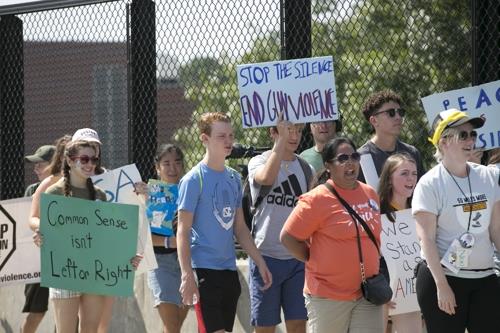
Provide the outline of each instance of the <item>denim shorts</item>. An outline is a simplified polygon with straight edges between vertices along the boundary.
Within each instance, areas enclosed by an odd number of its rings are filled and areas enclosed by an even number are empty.
[[[177,252],[164,254],[155,253],[156,261],[157,259],[158,268],[148,272],[148,285],[152,292],[154,299],[154,306],[156,307],[162,303],[171,303],[181,307],[182,303],[181,295],[179,289],[181,282],[181,272],[178,260]]]
[[[52,299],[67,299],[72,298],[79,297],[83,294],[81,292],[77,291],[63,289],[55,288],[49,288],[49,298]]]
[[[263,257],[269,269],[272,274],[273,282],[270,288],[264,291],[259,288],[264,284],[255,263],[249,258],[250,273],[249,282],[251,306],[251,326],[275,326],[281,322],[281,309],[283,309],[285,320],[307,320],[307,312],[303,292],[305,276],[305,264],[295,259],[282,260],[264,256]]]

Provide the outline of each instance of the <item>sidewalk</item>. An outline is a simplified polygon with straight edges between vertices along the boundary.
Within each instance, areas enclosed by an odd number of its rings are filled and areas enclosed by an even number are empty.
[[[162,331],[160,318],[156,309],[152,307],[153,302],[151,294],[147,284],[147,276],[144,274],[137,277],[134,285],[135,297],[125,298],[117,298],[113,308],[113,316],[110,328],[109,333],[122,333],[126,332],[139,333],[143,332],[152,333],[159,333]],[[24,304],[24,285],[17,285],[13,286],[5,287],[0,288],[0,332],[5,333],[18,333],[25,315],[21,313],[22,308]],[[248,287],[248,265],[246,260],[238,260],[238,267],[242,292],[239,300],[236,320],[233,333],[251,333],[252,329],[249,322],[250,313]],[[41,333],[49,333],[54,332],[54,323],[52,310],[49,304],[49,311],[43,320],[39,329]],[[194,311],[190,310],[187,318],[183,326],[182,332],[193,333],[197,333],[197,328],[196,317]],[[285,332],[283,324],[277,328],[276,333],[280,333]]]

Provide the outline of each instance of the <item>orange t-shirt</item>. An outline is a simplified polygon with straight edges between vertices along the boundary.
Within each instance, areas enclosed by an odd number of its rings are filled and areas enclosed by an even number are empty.
[[[362,295],[360,287],[361,281],[359,254],[357,243],[356,229],[352,218],[342,204],[323,184],[301,196],[297,205],[285,223],[284,230],[296,239],[309,241],[310,253],[309,259],[306,263],[304,292],[315,296],[344,301],[359,299]],[[343,189],[334,185],[332,181],[328,180],[338,192],[364,220],[372,230],[379,244],[380,240],[381,225],[378,196],[373,188],[359,181],[357,188],[353,190]],[[377,249],[361,225],[357,222],[361,237],[361,243],[366,275],[367,279],[379,272],[379,255]]]

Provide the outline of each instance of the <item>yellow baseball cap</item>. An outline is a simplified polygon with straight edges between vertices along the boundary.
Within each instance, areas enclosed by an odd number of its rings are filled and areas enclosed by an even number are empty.
[[[427,138],[436,147],[442,134],[445,129],[454,127],[459,126],[466,123],[470,123],[475,128],[479,128],[483,126],[486,120],[483,116],[479,117],[471,118],[464,112],[456,109],[451,109],[440,112],[433,121],[432,127],[433,131],[432,137]]]

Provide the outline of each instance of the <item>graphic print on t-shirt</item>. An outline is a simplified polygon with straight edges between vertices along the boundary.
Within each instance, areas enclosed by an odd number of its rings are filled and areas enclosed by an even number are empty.
[[[373,223],[375,218],[375,214],[379,213],[379,207],[376,201],[370,198],[367,202],[360,204],[356,204],[351,206],[356,212],[370,227],[373,231],[375,229],[375,225]],[[360,223],[356,219],[356,222],[360,228],[364,231]],[[353,221],[349,223],[349,227],[350,225],[355,221]]]
[[[291,208],[295,207],[299,196],[303,193],[298,179],[294,173],[288,176],[287,180],[283,181],[280,185],[272,189],[272,191],[267,195],[266,200],[267,204],[282,206]]]
[[[230,183],[226,186],[218,186],[221,184],[217,183],[215,186],[214,191],[212,195],[212,199],[213,213],[216,219],[219,223],[225,230],[229,230],[233,226],[236,209],[236,203],[235,201],[238,197],[236,193],[230,194],[227,189],[231,187]]]
[[[488,209],[487,211],[488,203],[487,197],[485,193],[479,194],[473,192],[471,197],[465,197],[462,195],[456,199],[454,206],[457,219],[462,227],[466,229],[468,228],[469,220],[469,215],[471,220],[470,225],[469,232],[476,233],[484,232],[487,227],[490,216]]]

